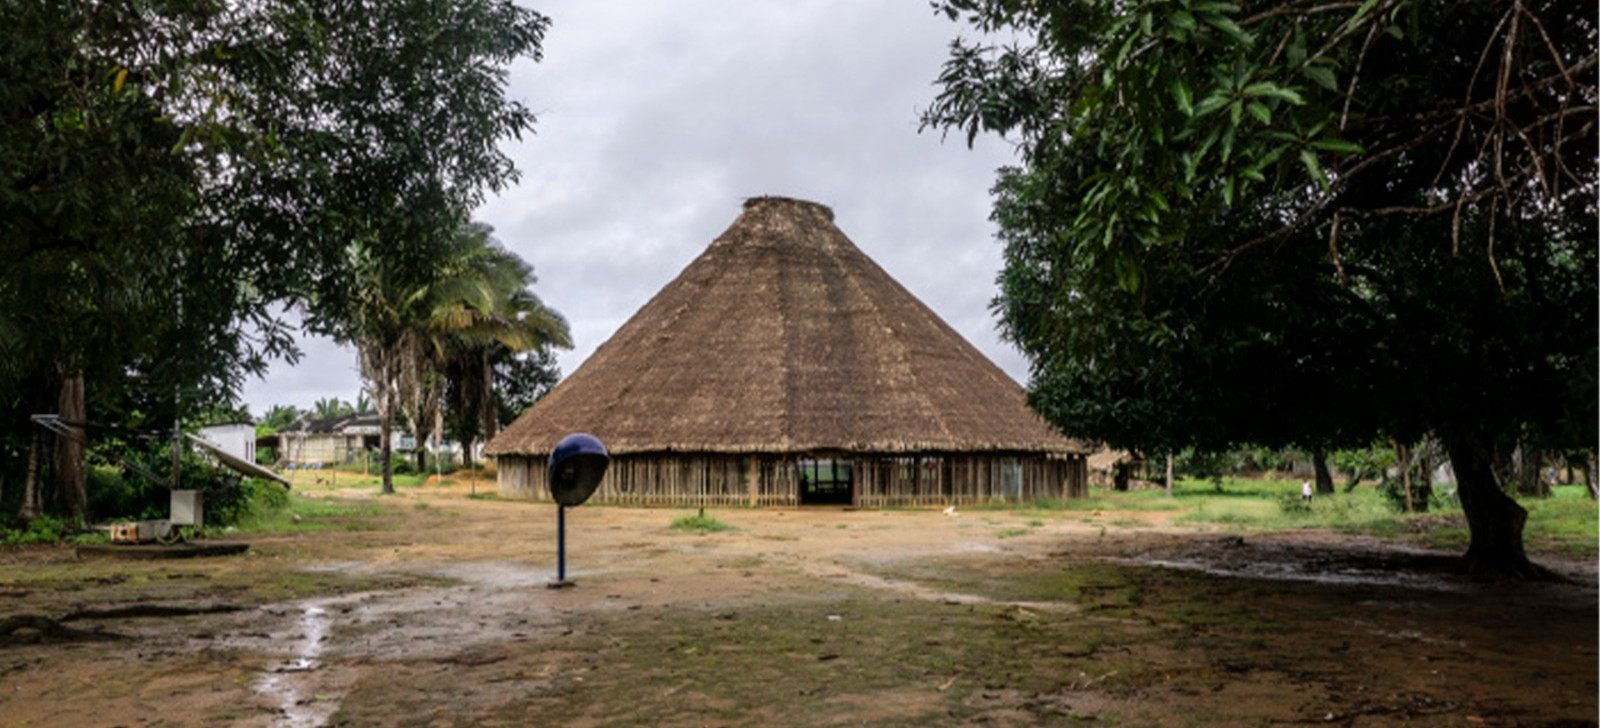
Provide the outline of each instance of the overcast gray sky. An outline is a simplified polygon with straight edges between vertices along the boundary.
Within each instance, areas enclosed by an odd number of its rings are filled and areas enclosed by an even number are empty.
[[[628,0],[556,0],[530,4],[553,19],[541,63],[523,62],[513,67],[509,95],[538,113],[537,133],[505,147],[523,174],[519,182],[476,212],[501,240],[535,267],[538,296],[568,319],[576,348],[558,356],[563,373],[569,373],[735,220],[746,197],[771,194],[814,200],[834,208],[836,223],[853,242],[1015,379],[1026,381],[1026,360],[1000,339],[990,310],[1001,253],[988,217],[994,170],[1014,160],[1007,144],[989,138],[968,149],[963,138],[918,131],[917,113],[931,103],[948,43],[967,29],[936,15],[923,0]],[[354,400],[360,388],[354,351],[321,339],[305,339],[305,358],[294,368],[279,362],[264,380],[251,380],[244,389],[245,402],[257,416],[274,403],[307,407],[322,397]]]

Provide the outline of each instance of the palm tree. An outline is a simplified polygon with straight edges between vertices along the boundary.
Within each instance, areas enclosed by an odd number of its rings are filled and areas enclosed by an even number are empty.
[[[566,322],[528,290],[534,281],[531,267],[493,240],[489,226],[468,223],[441,244],[440,253],[422,276],[407,279],[397,267],[379,259],[362,266],[367,272],[358,291],[356,342],[363,375],[380,419],[383,493],[393,493],[390,438],[396,413],[404,415],[419,446],[434,432],[442,429],[442,402],[450,363],[485,359],[484,347],[501,346],[520,352],[543,345],[570,346]]]
[[[355,411],[349,404],[336,397],[318,399],[313,406],[313,411],[316,418],[325,419],[351,414]]]
[[[464,461],[469,463],[473,447],[480,438],[492,437],[499,425],[498,402],[493,385],[493,363],[503,356],[549,346],[571,347],[567,324],[559,314],[545,305],[530,289],[536,281],[531,265],[499,245],[488,226],[476,223],[464,232],[478,254],[473,263],[481,286],[470,301],[466,296],[438,310],[433,322],[440,349],[438,384],[444,387],[446,411],[464,451]]]

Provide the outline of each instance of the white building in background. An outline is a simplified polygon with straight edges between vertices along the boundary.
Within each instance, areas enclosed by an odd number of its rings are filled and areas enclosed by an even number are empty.
[[[216,445],[224,451],[252,464],[256,461],[256,436],[254,423],[245,422],[235,422],[212,425],[200,428],[198,436]]]
[[[337,464],[359,462],[364,454],[377,452],[381,446],[381,430],[378,415],[367,413],[316,419],[303,419],[275,434],[278,462]],[[392,451],[407,452],[416,450],[415,439],[402,424],[398,424],[391,430],[390,445]],[[442,440],[441,434],[435,431],[426,444],[426,449],[437,456],[459,456],[459,444]]]

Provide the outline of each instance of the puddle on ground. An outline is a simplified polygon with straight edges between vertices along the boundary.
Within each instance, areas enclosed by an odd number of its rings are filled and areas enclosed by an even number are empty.
[[[475,562],[415,569],[415,573],[458,580],[461,585],[448,587],[414,587],[357,593],[276,606],[265,611],[287,621],[271,634],[256,633],[228,640],[233,646],[278,656],[253,688],[277,711],[281,728],[319,728],[327,724],[355,683],[358,671],[346,665],[383,661],[440,659],[480,645],[527,637],[553,624],[554,613],[542,598],[554,573],[511,562]],[[316,570],[349,570],[349,564],[322,564]]]
[[[256,693],[270,700],[277,709],[280,719],[277,725],[287,728],[316,728],[325,724],[338,707],[344,690],[333,691],[336,676],[321,661],[331,630],[332,617],[328,608],[357,599],[359,594],[344,597],[311,601],[303,604],[295,626],[302,636],[290,642],[288,658],[264,675],[255,687]],[[320,676],[319,671],[330,673]]]

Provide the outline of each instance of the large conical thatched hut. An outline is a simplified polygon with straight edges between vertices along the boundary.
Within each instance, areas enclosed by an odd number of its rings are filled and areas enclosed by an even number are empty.
[[[574,431],[590,432],[604,441],[614,459],[594,499],[623,503],[791,505],[835,502],[862,506],[929,505],[1080,496],[1086,489],[1085,447],[1058,434],[1025,405],[1024,390],[854,246],[834,225],[831,209],[815,203],[775,197],[749,199],[740,218],[569,377],[490,442],[485,452],[497,458],[501,493],[547,499],[546,459],[560,438]]]

